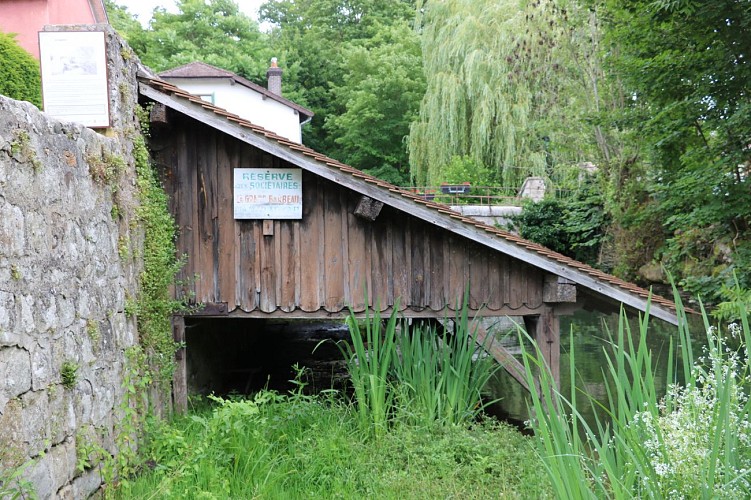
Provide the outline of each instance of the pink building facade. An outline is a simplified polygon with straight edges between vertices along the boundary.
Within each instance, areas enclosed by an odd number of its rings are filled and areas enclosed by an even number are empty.
[[[0,30],[7,33],[17,33],[16,39],[22,47],[39,60],[38,32],[46,25],[65,24],[86,24],[107,23],[108,21],[102,0],[0,0]]]

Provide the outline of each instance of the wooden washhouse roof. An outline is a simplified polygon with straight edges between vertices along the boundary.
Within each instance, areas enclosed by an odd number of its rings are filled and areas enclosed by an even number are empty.
[[[446,205],[427,200],[416,194],[395,186],[269,131],[162,80],[140,76],[139,91],[142,96],[165,106],[300,168],[399,210],[452,233],[519,260],[544,271],[572,281],[590,295],[619,303],[645,313],[648,307],[651,315],[673,324],[678,324],[676,305],[668,299],[655,295],[643,288],[606,273],[509,232],[483,223],[453,211]]]

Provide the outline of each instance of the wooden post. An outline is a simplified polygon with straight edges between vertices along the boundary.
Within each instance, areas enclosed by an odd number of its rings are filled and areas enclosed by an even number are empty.
[[[549,306],[543,306],[542,313],[538,316],[525,316],[524,319],[526,331],[535,340],[554,381],[556,388],[560,388],[560,329],[559,318],[554,313],[554,309]]]
[[[560,388],[560,325],[558,316],[555,315],[552,307],[545,306],[537,322],[535,333],[535,339],[539,347],[543,354],[544,359],[550,371],[555,384],[556,388]]]
[[[187,412],[187,367],[185,337],[185,320],[183,316],[177,315],[172,318],[173,340],[181,345],[175,354],[175,370],[173,378],[173,406],[176,414],[183,414]]]

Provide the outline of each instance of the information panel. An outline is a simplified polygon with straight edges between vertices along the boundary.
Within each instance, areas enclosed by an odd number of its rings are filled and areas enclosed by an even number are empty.
[[[39,31],[39,38],[43,103],[45,112],[61,120],[76,122],[93,128],[110,126],[105,45],[105,32]]]
[[[298,168],[274,168],[270,169],[256,168],[234,168],[234,219],[302,219],[302,170]]]

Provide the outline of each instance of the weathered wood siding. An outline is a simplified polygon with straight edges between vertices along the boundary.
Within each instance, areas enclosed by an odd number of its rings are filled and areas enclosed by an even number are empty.
[[[303,219],[298,221],[268,221],[264,232],[264,221],[233,220],[232,172],[235,167],[279,168],[292,166],[272,156],[193,121],[175,124],[158,142],[163,142],[156,158],[163,170],[172,210],[179,227],[178,251],[188,256],[177,295],[191,296],[196,303],[226,303],[228,311],[263,312],[294,311],[339,313],[349,306],[358,312],[369,306],[385,310],[399,301],[399,308],[423,313],[455,308],[469,283],[470,307],[492,313],[536,310],[542,305],[543,273],[536,268],[438,228],[414,217],[385,206],[374,223],[352,215],[361,195],[304,171],[303,176]]]

